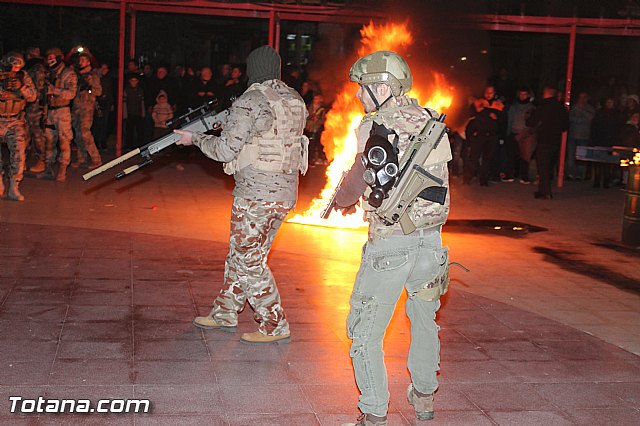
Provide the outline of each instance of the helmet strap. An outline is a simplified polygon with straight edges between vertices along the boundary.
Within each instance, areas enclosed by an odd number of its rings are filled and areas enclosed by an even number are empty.
[[[363,86],[368,93],[374,104],[376,108],[376,111],[379,111],[381,107],[389,101],[392,97],[392,95],[391,95],[381,103],[378,102],[377,98],[374,93],[369,86],[370,85],[363,85]]]

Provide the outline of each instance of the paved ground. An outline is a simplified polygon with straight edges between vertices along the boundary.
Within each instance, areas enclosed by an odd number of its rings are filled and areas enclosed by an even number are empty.
[[[293,333],[292,343],[261,348],[240,344],[237,334],[196,330],[189,324],[196,313],[205,313],[221,282],[228,230],[232,181],[221,173],[219,164],[202,160],[187,149],[159,159],[159,164],[118,182],[105,175],[85,183],[74,170],[66,184],[28,179],[23,183],[24,203],[0,201],[0,423],[13,424],[143,424],[286,425],[334,425],[356,418],[357,391],[353,378],[344,327],[350,291],[365,233],[286,224],[275,244],[270,263],[278,281]],[[533,200],[531,186],[498,183],[488,188],[464,187],[452,180],[453,208],[444,237],[454,259],[472,270],[453,269],[451,289],[438,316],[442,342],[440,382],[434,424],[471,425],[605,424],[634,425],[640,424],[640,282],[637,277],[637,253],[619,246],[625,192],[618,189],[594,190],[586,183],[570,183],[550,201]],[[27,398],[150,398],[153,414],[87,415],[47,414],[20,416],[9,412],[11,395]],[[410,338],[402,299],[384,343],[391,389],[390,425],[418,425],[404,396],[409,379],[404,360]],[[480,219],[516,221],[548,229],[541,233],[508,232],[478,225]],[[316,168],[302,181],[299,205],[304,207],[323,184],[322,172]],[[239,332],[255,330],[249,307],[241,316]]]

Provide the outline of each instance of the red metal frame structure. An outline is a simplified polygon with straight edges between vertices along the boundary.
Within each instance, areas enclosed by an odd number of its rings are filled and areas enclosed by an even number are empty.
[[[640,20],[634,19],[610,19],[574,18],[495,15],[468,15],[460,23],[468,28],[496,31],[527,32],[542,33],[569,34],[569,44],[564,98],[566,107],[570,107],[576,36],[577,34],[592,35],[623,36],[640,37]],[[566,154],[567,132],[564,131],[561,145],[557,183],[558,188],[563,187],[564,171],[564,165]]]
[[[48,6],[112,9],[120,11],[119,75],[124,74],[125,45],[125,13],[130,13],[130,32],[131,36],[130,49],[131,57],[135,56],[135,48],[136,12],[151,12],[191,14],[230,17],[267,19],[269,23],[269,44],[278,50],[279,44],[280,20],[356,24],[361,24],[388,19],[384,12],[377,12],[365,6],[360,7],[344,5],[320,5],[316,6],[275,3],[243,3],[200,0],[166,0],[162,1],[138,0],[0,0],[0,3],[15,3]],[[578,18],[502,15],[468,15],[457,21],[457,25],[480,30],[569,34],[570,38],[567,65],[567,79],[565,87],[565,103],[569,108],[570,100],[576,35],[640,36],[640,19],[616,19]],[[121,154],[122,118],[120,111],[118,117],[117,156]],[[564,162],[560,161],[558,188],[563,185]],[[563,137],[560,159],[564,160],[566,148],[566,132]],[[122,103],[122,87],[118,88],[118,103]]]
[[[265,19],[269,22],[268,43],[279,51],[280,37],[280,20],[351,24],[367,24],[371,21],[385,20],[387,16],[370,8],[343,5],[332,5],[318,6],[272,3],[243,3],[200,0],[169,0],[161,1],[139,0],[21,0],[0,0],[0,3],[10,3],[62,7],[75,7],[120,10],[118,75],[124,75],[125,57],[126,13],[130,15],[130,57],[135,57],[136,12],[149,12],[186,14],[242,18]],[[117,125],[116,155],[121,155],[122,139],[122,108],[118,108]],[[118,106],[123,104],[123,84],[118,84]]]

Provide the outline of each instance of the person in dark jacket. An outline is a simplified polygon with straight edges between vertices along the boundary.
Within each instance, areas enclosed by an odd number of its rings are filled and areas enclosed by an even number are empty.
[[[617,139],[620,133],[620,130],[625,121],[623,114],[616,109],[615,99],[610,97],[605,100],[603,108],[599,109],[596,113],[592,123],[591,135],[594,146],[605,147],[611,147],[619,144]],[[597,188],[601,186],[607,189],[610,185],[611,177],[614,168],[611,164],[601,163],[594,163],[593,167],[594,171],[594,181],[593,186]]]
[[[470,184],[477,170],[480,186],[489,186],[489,177],[491,164],[497,147],[501,121],[503,116],[504,104],[495,98],[495,90],[491,85],[485,89],[483,98],[478,99],[475,103],[476,114],[468,127],[467,137],[470,142],[470,149],[469,158],[464,167],[464,173],[463,184]],[[481,158],[481,165],[479,165]]]
[[[538,107],[527,121],[527,126],[537,128],[537,144],[535,157],[537,163],[539,179],[539,184],[538,191],[534,193],[534,197],[538,199],[552,199],[551,183],[553,176],[553,170],[556,163],[561,143],[562,133],[568,129],[569,120],[567,110],[556,98],[557,89],[550,87],[545,87],[543,91],[543,98]]]

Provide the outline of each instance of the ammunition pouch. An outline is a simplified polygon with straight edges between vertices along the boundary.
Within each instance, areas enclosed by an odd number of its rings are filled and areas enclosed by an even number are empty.
[[[268,140],[255,143],[246,144],[241,151],[236,159],[231,162],[224,164],[224,172],[230,175],[250,165],[258,170],[277,173],[285,173],[290,174],[299,172],[305,175],[308,165],[308,149],[309,141],[306,136],[294,138],[300,141],[290,145],[280,141]]]
[[[20,98],[9,98],[0,100],[0,116],[5,117],[16,116],[24,110],[26,106],[25,100]]]

